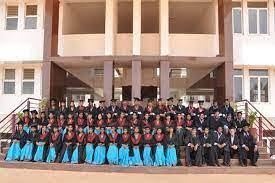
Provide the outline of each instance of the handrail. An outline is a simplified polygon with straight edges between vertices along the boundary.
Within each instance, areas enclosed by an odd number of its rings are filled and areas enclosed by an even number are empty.
[[[250,105],[255,111],[261,115],[262,118],[263,116],[264,120],[265,120],[270,124],[268,125],[272,126],[272,128],[275,128],[275,126],[261,113],[251,102],[246,99],[243,100],[239,102],[247,102],[249,105],[250,103]]]
[[[26,99],[20,104],[11,112],[3,118],[0,122],[1,123],[4,121],[11,115],[19,108],[25,103],[30,100],[42,101],[40,99],[32,98],[28,98]]]

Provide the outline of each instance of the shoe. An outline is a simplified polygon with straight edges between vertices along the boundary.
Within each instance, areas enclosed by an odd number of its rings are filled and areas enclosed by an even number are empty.
[[[240,165],[241,167],[245,167],[245,166],[242,162]]]

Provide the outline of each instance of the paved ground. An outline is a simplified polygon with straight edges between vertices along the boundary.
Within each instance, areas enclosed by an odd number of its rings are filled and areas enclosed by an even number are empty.
[[[177,174],[164,175],[158,174],[139,174],[131,173],[133,174],[121,173],[113,173],[91,172],[77,172],[63,171],[41,170],[18,169],[0,168],[0,177],[1,182],[8,183],[30,183],[34,182],[41,183],[55,183],[59,182],[74,183],[89,183],[93,182],[104,183],[130,183],[148,183],[146,182],[155,183],[174,183],[178,182],[182,183],[186,182],[195,183],[209,183],[207,182],[216,183],[230,183],[234,182],[241,183],[275,183],[275,174],[267,175],[269,174],[257,175],[248,175],[244,174],[238,175],[232,175],[224,174],[226,175],[216,174],[207,175],[197,174],[196,175],[188,174],[183,175]]]

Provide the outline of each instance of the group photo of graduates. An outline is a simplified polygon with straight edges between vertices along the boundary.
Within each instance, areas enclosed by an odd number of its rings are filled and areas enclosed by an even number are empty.
[[[87,164],[96,165],[117,165],[125,167],[132,166],[196,166],[231,166],[231,158],[238,158],[240,166],[248,166],[249,162],[256,167],[259,154],[256,140],[250,132],[250,125],[243,116],[242,112],[234,110],[230,105],[230,101],[226,98],[223,104],[214,101],[211,107],[206,109],[202,100],[197,101],[199,107],[195,107],[194,101],[190,100],[187,106],[183,105],[182,99],[176,100],[172,97],[167,99],[149,99],[146,103],[135,97],[133,102],[126,100],[119,101],[112,99],[109,106],[106,106],[106,100],[101,100],[96,106],[93,99],[88,99],[88,105],[84,105],[84,101],[79,99],[77,107],[74,101],[70,101],[68,107],[65,100],[59,101],[52,98],[49,102],[49,107],[45,110],[31,110],[25,109],[22,116],[16,126],[16,130],[11,140],[10,147],[5,157],[5,161],[21,161],[55,163]],[[181,160],[183,153],[185,161]],[[223,159],[222,165],[218,160]]]

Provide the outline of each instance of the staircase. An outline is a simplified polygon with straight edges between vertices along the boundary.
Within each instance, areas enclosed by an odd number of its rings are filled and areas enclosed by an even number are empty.
[[[0,153],[4,154],[7,152],[9,145],[10,140],[12,136],[15,132],[16,128],[16,123],[20,120],[20,116],[21,116],[24,109],[35,110],[37,110],[38,112],[39,107],[40,99],[31,98],[27,98],[12,111],[6,116],[2,119],[0,119]],[[1,159],[1,155],[0,157]]]

